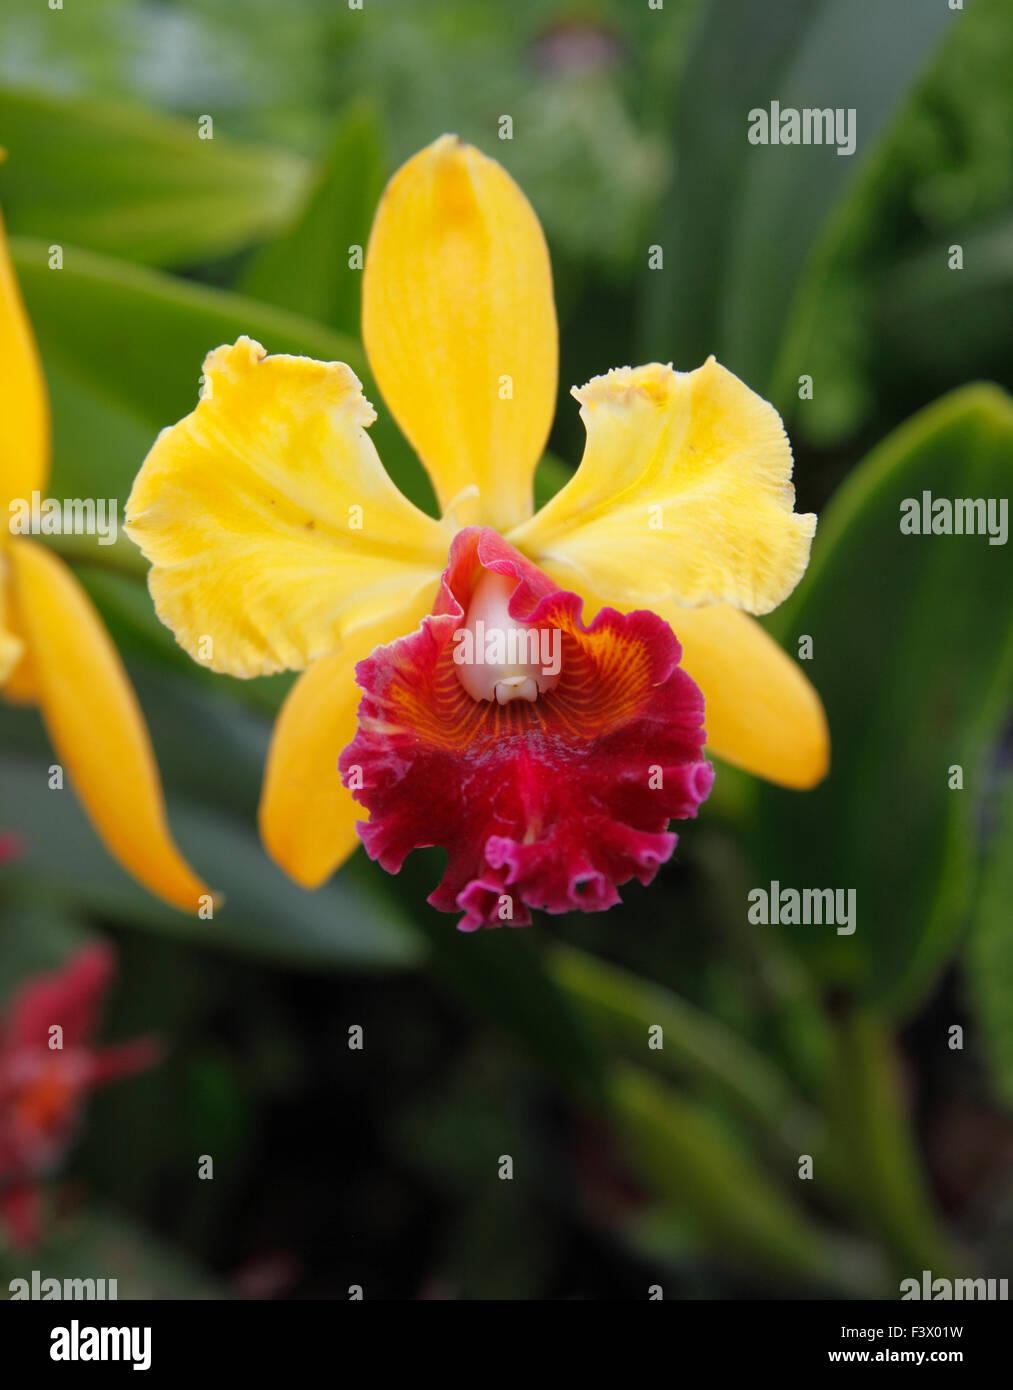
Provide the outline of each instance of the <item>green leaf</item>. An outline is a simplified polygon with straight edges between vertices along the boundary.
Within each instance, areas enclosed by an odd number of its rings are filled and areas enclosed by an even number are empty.
[[[996,799],[994,823],[990,826],[983,872],[975,905],[966,961],[969,992],[976,1006],[976,1015],[984,1036],[984,1049],[998,1094],[1007,1105],[1013,1106],[1013,918],[1009,909],[1013,900],[1013,776],[1006,776]]]
[[[157,432],[195,408],[205,353],[245,333],[259,340],[269,352],[285,352],[347,362],[359,376],[380,417],[370,432],[388,471],[405,493],[421,505],[431,505],[432,492],[419,463],[392,423],[368,373],[361,348],[354,340],[274,306],[173,278],[162,273],[66,247],[63,270],[49,270],[46,246],[12,239],[12,254],[39,343],[54,404],[54,495],[81,496],[109,495],[123,501]]]
[[[305,160],[285,153],[234,142],[216,128],[211,139],[199,138],[197,114],[187,122],[94,95],[66,95],[0,86],[0,143],[9,156],[0,176],[0,196],[11,232],[44,238],[47,244],[77,245],[143,263],[180,266],[232,252],[279,230],[298,203],[308,175]]]
[[[813,637],[812,678],[826,704],[834,752],[831,773],[819,788],[802,796],[758,786],[756,880],[762,886],[856,890],[856,931],[840,936],[832,926],[756,926],[753,930],[779,933],[804,953],[821,981],[901,1011],[918,1003],[953,953],[966,920],[972,887],[976,813],[987,787],[990,757],[1008,711],[1013,669],[1013,577],[1005,548],[982,536],[901,534],[901,505],[907,498],[1001,498],[1008,495],[1013,452],[1013,403],[994,386],[971,386],[951,394],[899,428],[853,473],[824,514],[806,581],[772,620],[776,636],[791,647],[801,633]],[[962,768],[963,789],[950,789],[951,767]]]
[[[604,1037],[630,1057],[654,1065],[725,1102],[756,1129],[794,1152],[814,1142],[813,1131],[816,1119],[772,1064],[715,1018],[669,991],[575,948],[559,944],[550,951],[550,973],[585,1013],[597,1036]],[[660,1029],[660,1048],[650,1048],[650,1029]]]
[[[898,1060],[881,1021],[872,1011],[846,1013],[838,1028],[836,1063],[828,1082],[825,1111],[830,1123],[829,1145],[836,1167],[850,1192],[852,1205],[871,1234],[890,1243],[901,1276],[926,1268],[945,1275],[954,1269],[954,1259],[939,1228],[908,1124]]]
[[[990,364],[1008,360],[1013,336],[1013,216],[1008,214],[983,224],[954,229],[949,236],[899,263],[886,275],[877,298],[875,329],[883,373],[890,377],[915,378],[922,382],[945,384],[988,369]],[[950,269],[951,249],[959,245],[963,258],[962,269]]]
[[[350,247],[365,248],[385,177],[386,163],[374,108],[364,103],[353,107],[340,119],[328,153],[314,177],[305,202],[288,228],[252,258],[236,287],[242,292],[312,318],[355,337],[359,332],[361,270],[349,268]]]
[[[810,293],[805,271],[837,208],[855,184],[883,132],[955,14],[944,3],[911,5],[908,0],[784,0],[776,6],[758,6],[750,0],[713,0],[677,104],[674,135],[677,175],[660,234],[669,271],[650,280],[647,355],[693,367],[712,353],[756,389],[780,401],[794,363],[778,364],[779,350]],[[855,108],[857,143],[853,155],[839,155],[828,145],[751,145],[747,139],[749,111],[769,108],[775,98],[783,108]]]
[[[753,1163],[736,1140],[722,1129],[702,1106],[685,1098],[646,1073],[630,1066],[618,1071],[612,1088],[617,1122],[637,1170],[677,1216],[682,1217],[719,1257],[739,1265],[753,1266],[811,1287],[813,1280],[828,1289],[873,1297],[881,1291],[879,1266],[864,1252],[838,1243],[813,1224]],[[786,1164],[785,1176],[795,1178],[796,1167]]]

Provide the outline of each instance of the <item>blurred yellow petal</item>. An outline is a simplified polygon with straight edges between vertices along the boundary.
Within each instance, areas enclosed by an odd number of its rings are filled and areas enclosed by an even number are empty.
[[[499,164],[448,134],[417,154],[394,175],[379,204],[368,246],[363,285],[362,329],[370,365],[387,405],[428,470],[444,513],[466,488],[477,488],[479,497],[455,510],[459,523],[481,522],[505,531],[532,514],[532,477],[548,436],[556,401],[558,341],[549,257],[540,224],[525,196]]]
[[[800,668],[753,618],[725,604],[687,610],[670,601],[654,602],[649,606],[671,626],[683,649],[681,664],[697,683],[705,697],[707,752],[773,783],[800,790],[815,786],[828,772],[830,751],[827,721],[819,696]],[[585,599],[584,622],[588,622],[601,606],[617,606],[583,584],[575,590]],[[547,570],[557,583],[564,584],[566,571],[549,565]]]
[[[9,592],[9,562],[6,556],[0,553],[0,692],[7,694],[3,688],[20,662],[24,654],[24,644],[19,635],[15,632]]]
[[[234,346],[218,348],[205,359],[205,391],[194,412],[159,436],[140,471],[127,504],[126,530],[152,563],[149,585],[158,615],[192,657],[215,670],[246,677],[303,667],[333,650],[355,629],[399,608],[438,577],[445,564],[450,538],[445,528],[409,503],[386,474],[365,429],[376,417],[348,366],[286,355],[266,356],[261,345],[242,337]]]
[[[29,648],[41,711],[54,748],[96,830],[112,856],[150,892],[185,911],[195,913],[208,889],[192,872],[169,836],[159,776],[144,719],[118,654],[89,599],[64,563],[35,542],[20,540],[8,550],[14,576],[13,589],[18,618]]]
[[[319,887],[360,843],[354,826],[368,814],[342,785],[337,766],[340,753],[355,735],[357,710],[362,693],[354,682],[354,666],[379,645],[411,633],[432,606],[436,586],[411,607],[377,624],[357,631],[339,653],[318,659],[302,674],[289,693],[277,719],[268,756],[260,808],[260,829],[265,848],[279,865],[304,888]]]
[[[23,650],[23,646],[19,639],[0,624],[0,689],[19,663]]]
[[[588,435],[584,458],[572,480],[536,516],[506,537],[540,565],[550,562],[570,576],[565,587],[573,588],[578,576],[619,607],[654,607],[666,597],[688,607],[725,602],[754,613],[768,612],[791,592],[806,568],[816,517],[794,513],[791,449],[777,411],[711,358],[697,370],[685,374],[658,364],[615,370],[574,391]]]
[[[0,548],[9,536],[8,504],[12,498],[30,499],[32,491],[45,487],[49,458],[49,411],[44,379],[34,338],[9,258],[3,222],[0,216],[0,509]]]
[[[25,635],[14,600],[12,563],[9,553],[0,553],[0,696],[9,703],[22,704],[35,703],[37,691]]]

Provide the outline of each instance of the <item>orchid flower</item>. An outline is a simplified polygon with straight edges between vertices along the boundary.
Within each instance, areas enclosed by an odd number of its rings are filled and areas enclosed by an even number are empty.
[[[791,788],[812,786],[827,769],[827,731],[820,701],[802,673],[752,618],[781,603],[805,571],[816,517],[794,513],[791,451],[777,412],[712,359],[690,373],[657,363],[611,371],[574,391],[588,435],[583,461],[569,483],[533,516],[533,481],[556,407],[558,341],[548,250],[536,214],[502,166],[449,135],[412,157],[391,179],[377,211],[364,262],[362,332],[370,366],[388,407],[430,475],[442,517],[438,521],[407,501],[384,470],[366,430],[377,417],[348,365],[268,354],[248,337],[210,353],[196,410],[160,435],[140,471],[127,506],[127,529],[152,564],[148,583],[159,616],[194,659],[239,678],[301,670],[277,719],[259,812],[263,841],[278,864],[307,888],[322,883],[358,843],[394,873],[413,847],[443,846],[448,868],[430,901],[471,927],[528,923],[531,910],[606,909],[629,878],[648,883],[676,845],[669,821],[694,815],[714,776],[702,748],[716,755]]]
[[[158,1047],[146,1039],[97,1050],[90,1041],[97,1025],[97,1012],[115,966],[112,951],[102,944],[84,946],[59,972],[31,978],[16,992],[0,1022],[0,1221],[18,1246],[31,1246],[40,1236],[41,1181],[60,1163],[73,1137],[86,1094],[96,1087],[150,1066],[158,1059]]]
[[[52,551],[28,537],[11,533],[7,513],[44,489],[49,472],[50,424],[46,387],[35,342],[8,254],[3,224],[0,219],[0,505],[4,514],[0,529],[0,697],[12,702],[38,705],[58,758],[69,774],[88,817],[111,855],[155,896],[196,915],[207,890],[182,857],[169,833],[157,765],[141,710],[117,652],[91,602],[70,570]]]

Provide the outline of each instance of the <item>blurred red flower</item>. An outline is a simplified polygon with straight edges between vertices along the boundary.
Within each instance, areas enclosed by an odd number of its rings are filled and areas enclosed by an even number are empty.
[[[115,953],[103,944],[83,946],[62,970],[30,979],[15,992],[4,1015],[0,1017],[0,1222],[17,1246],[29,1247],[38,1240],[41,1228],[41,1181],[59,1165],[75,1134],[87,1092],[99,1085],[153,1065],[160,1051],[152,1038],[98,1050],[92,1043],[102,999],[115,969]]]

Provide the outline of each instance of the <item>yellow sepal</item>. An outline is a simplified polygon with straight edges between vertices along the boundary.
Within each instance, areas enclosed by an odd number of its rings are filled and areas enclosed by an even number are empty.
[[[521,191],[499,163],[447,134],[409,160],[392,178],[378,206],[365,261],[362,304],[363,339],[372,370],[387,405],[428,470],[444,514],[467,492],[470,498],[455,509],[458,525],[479,522],[504,531],[531,515],[533,471],[543,451],[555,410],[558,361],[558,338],[548,250],[537,217]]]

